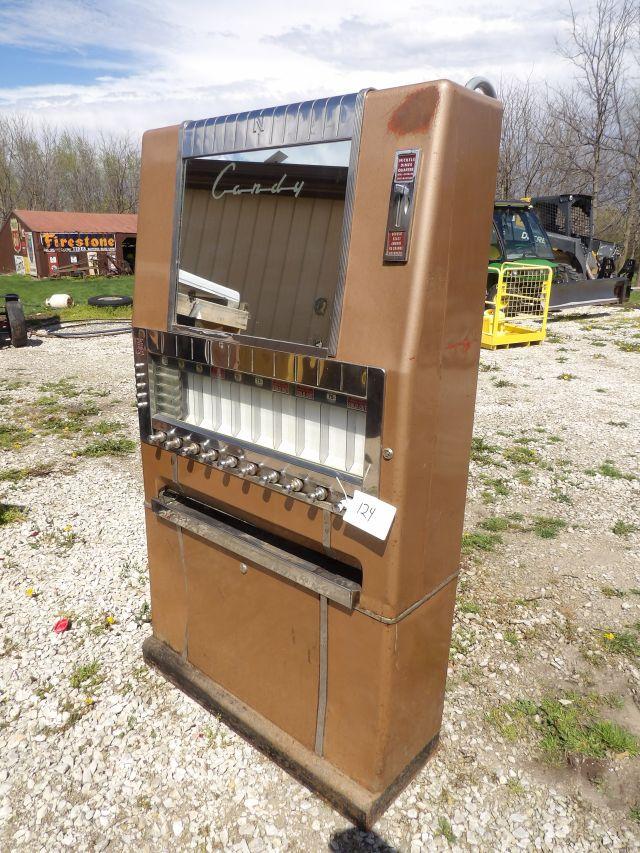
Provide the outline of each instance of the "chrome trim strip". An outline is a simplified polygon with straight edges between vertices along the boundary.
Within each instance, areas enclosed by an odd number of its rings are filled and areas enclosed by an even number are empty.
[[[456,571],[443,580],[440,584],[427,594],[417,601],[412,604],[395,617],[385,617],[372,611],[362,608],[356,607],[355,610],[386,625],[393,625],[398,623],[408,616],[419,607],[438,593],[458,577],[460,571]]]
[[[326,596],[320,596],[319,627],[319,679],[315,745],[315,753],[322,757],[323,751],[324,735],[326,715],[328,678],[328,605]]]
[[[341,245],[338,268],[338,279],[334,299],[328,340],[326,349],[329,355],[336,355],[342,312],[344,294],[355,198],[355,192],[365,98],[367,94],[372,89],[368,88],[360,91],[356,97],[348,174],[343,219]]]
[[[358,94],[353,93],[345,95],[323,98],[314,100],[185,122],[181,145],[182,158],[210,156],[226,153],[301,144],[347,140],[353,137],[356,118]]]
[[[361,588],[359,584],[334,574],[316,564],[288,552],[182,503],[175,498],[162,495],[151,500],[153,512],[160,518],[217,545],[230,552],[298,585],[352,610],[356,604]]]
[[[171,262],[169,285],[169,295],[168,306],[167,329],[171,329],[175,323],[176,313],[177,284],[179,260],[179,243],[181,234],[182,206],[186,168],[180,152],[184,144],[186,123],[182,124],[179,131],[176,167],[176,175],[173,212],[174,223],[173,224]]]

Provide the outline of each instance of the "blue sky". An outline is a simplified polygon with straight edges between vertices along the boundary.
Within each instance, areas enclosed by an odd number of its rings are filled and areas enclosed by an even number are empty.
[[[532,0],[527,5],[498,0],[489,5],[473,0],[452,0],[448,3],[382,3],[377,0],[329,0],[318,3],[249,0],[235,5],[217,0],[102,0],[0,0],[0,112],[14,112],[62,126],[73,125],[92,131],[128,130],[137,135],[147,128],[244,109],[357,90],[367,86],[382,87],[443,77],[462,83],[478,73],[494,79],[517,77],[552,82],[562,73],[563,65],[554,48],[566,35],[568,3]]]

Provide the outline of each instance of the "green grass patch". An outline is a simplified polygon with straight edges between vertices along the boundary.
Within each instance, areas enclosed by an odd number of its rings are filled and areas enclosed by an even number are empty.
[[[575,755],[594,758],[606,758],[621,754],[637,755],[640,750],[640,741],[632,733],[615,723],[603,718],[600,713],[602,706],[612,706],[609,698],[595,695],[583,696],[573,693],[567,693],[559,697],[544,697],[540,703],[521,699],[506,703],[491,710],[488,715],[488,720],[507,741],[514,742],[527,738],[533,735],[545,760],[556,765],[566,764],[570,756]]]
[[[606,651],[621,655],[633,660],[640,658],[640,642],[638,638],[638,631],[626,631],[618,632],[611,630],[605,630],[601,636],[601,644]]]
[[[567,526],[564,520],[556,517],[536,516],[531,529],[539,538],[546,539],[556,538],[560,532]]]
[[[597,473],[615,479],[636,480],[635,475],[623,472],[622,472],[612,460],[606,460],[597,468]]]
[[[478,532],[471,532],[469,533],[464,533],[462,539],[462,554],[470,554],[478,551],[487,552],[492,552],[503,540],[499,534],[491,532],[484,533]]]
[[[76,667],[71,674],[70,679],[70,686],[78,690],[81,687],[90,688],[95,686],[102,682],[103,678],[100,674],[101,664],[96,660],[91,661],[93,662]]]
[[[491,454],[496,453],[497,448],[489,444],[481,437],[473,437],[471,445],[471,460],[480,464],[487,464],[491,462]]]
[[[92,424],[85,429],[85,434],[92,434],[107,435],[118,431],[124,428],[124,424],[117,421],[109,421],[103,420],[93,424]]]
[[[605,597],[610,598],[620,598],[624,597],[625,593],[624,591],[619,589],[608,586],[601,587],[601,592]]]
[[[619,520],[615,522],[612,528],[613,533],[618,536],[625,537],[631,534],[638,532],[640,529],[637,524],[621,521],[623,520]]]
[[[23,508],[16,505],[4,503],[0,502],[0,526],[4,526],[13,523],[19,522],[25,520],[25,514]]]
[[[621,351],[626,352],[640,353],[640,342],[626,341],[616,341],[616,345]]]
[[[454,844],[456,840],[457,840],[450,823],[446,817],[440,817],[438,820],[438,827],[436,831],[436,836],[441,836],[445,838],[450,845]]]
[[[43,383],[39,386],[38,390],[48,395],[56,395],[65,398],[74,398],[80,396],[80,391],[72,381],[68,378],[64,378],[56,381],[51,381]]]
[[[459,600],[457,606],[458,610],[462,613],[480,614],[481,610],[480,605],[472,601],[468,600]]]
[[[531,448],[523,445],[518,445],[516,446],[509,447],[502,451],[503,457],[508,461],[514,464],[521,465],[539,464],[540,458],[537,452]]]
[[[115,295],[132,296],[134,276],[123,276],[111,278],[101,277],[90,277],[86,279],[75,279],[71,278],[34,280],[27,276],[11,275],[2,277],[4,291],[18,293],[27,316],[41,312],[55,313],[64,321],[79,319],[92,319],[131,318],[131,305],[118,308],[95,308],[86,304],[89,297],[96,295]],[[66,293],[72,296],[76,305],[68,309],[48,309],[45,305],[45,299],[55,293]]]
[[[28,468],[10,468],[0,472],[0,481],[16,483],[31,477],[45,477],[52,473],[53,467],[44,464]]]
[[[5,451],[19,449],[33,438],[33,432],[25,428],[17,426],[13,424],[6,424],[0,423],[0,450]]]
[[[109,438],[93,442],[83,449],[78,455],[90,457],[119,456],[124,456],[134,451],[138,445],[135,442],[129,439],[118,437],[113,438]]]
[[[524,529],[520,523],[525,518],[519,513],[511,513],[504,517],[491,516],[479,522],[478,526],[484,530],[495,533],[503,532],[509,530],[522,530]]]

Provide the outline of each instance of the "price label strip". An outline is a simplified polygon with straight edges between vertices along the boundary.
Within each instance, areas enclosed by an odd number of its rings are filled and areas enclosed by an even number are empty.
[[[353,497],[343,502],[346,508],[343,518],[345,522],[366,532],[383,541],[387,538],[396,513],[396,506],[386,503],[375,497],[356,490]]]

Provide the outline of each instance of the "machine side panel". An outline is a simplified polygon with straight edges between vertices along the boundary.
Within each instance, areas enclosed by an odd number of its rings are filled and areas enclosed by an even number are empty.
[[[399,510],[385,546],[371,544],[364,574],[362,604],[375,612],[395,615],[427,594],[457,570],[465,495],[486,276],[487,242],[491,221],[500,127],[501,107],[497,102],[446,82],[369,93],[366,99],[344,305],[337,357],[386,368],[386,380],[382,446],[393,448],[393,459],[381,462],[380,496]],[[394,158],[399,149],[421,149],[421,155],[409,258],[406,264],[382,264]],[[366,545],[359,533],[343,528],[333,539],[340,549],[347,548],[341,537],[354,540],[354,554]]]
[[[133,317],[134,326],[166,331],[170,299],[170,281],[173,257],[176,211],[176,196],[179,138],[179,125],[146,132],[143,137],[140,183],[140,201],[139,206]]]

